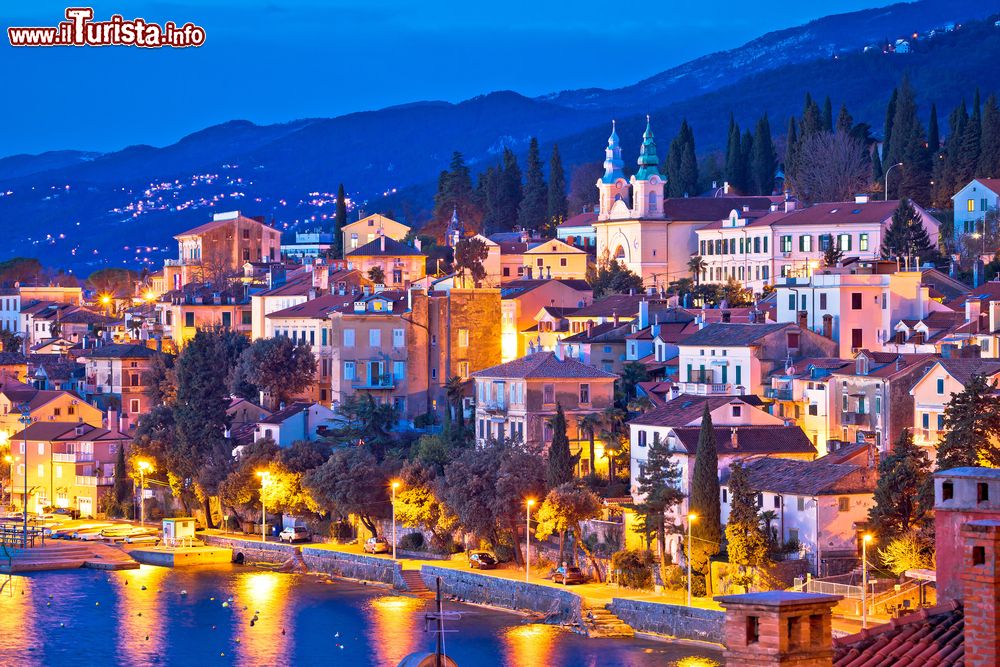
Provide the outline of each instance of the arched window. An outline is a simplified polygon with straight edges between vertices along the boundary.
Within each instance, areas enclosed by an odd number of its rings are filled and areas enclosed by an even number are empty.
[[[351,236],[351,248],[356,250],[358,246],[358,242],[359,238],[357,233],[352,233]]]
[[[619,245],[616,250],[614,254],[614,259],[621,260],[625,259],[625,252],[623,246]]]
[[[648,195],[648,209],[651,211],[657,211],[657,196],[656,192],[650,192]]]

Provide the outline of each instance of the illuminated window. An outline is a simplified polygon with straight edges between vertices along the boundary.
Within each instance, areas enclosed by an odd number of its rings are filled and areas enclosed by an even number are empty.
[[[461,327],[458,331],[458,347],[469,347],[469,330]]]
[[[975,210],[975,203],[974,199],[968,199],[967,202],[967,211],[970,212],[974,212]]]

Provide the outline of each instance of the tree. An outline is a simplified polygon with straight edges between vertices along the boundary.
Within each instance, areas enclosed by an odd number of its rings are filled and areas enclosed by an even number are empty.
[[[477,237],[462,238],[455,244],[455,267],[463,281],[467,271],[475,286],[481,283],[485,278],[487,274],[483,264],[488,256],[488,247],[482,239]]]
[[[591,474],[596,476],[596,453],[595,438],[601,427],[601,415],[598,413],[591,412],[584,415],[580,420],[578,424],[578,432],[586,436],[589,444],[589,461],[591,470]]]
[[[640,383],[648,380],[648,370],[645,365],[637,361],[631,361],[624,364],[620,377],[620,387],[622,398],[621,405],[627,407],[631,400],[636,398],[638,386]]]
[[[558,146],[554,143],[549,164],[548,207],[547,215],[548,227],[555,228],[568,218],[568,212],[566,190],[566,181]]]
[[[284,336],[269,338],[262,338],[255,341],[242,352],[239,361],[238,376],[265,393],[269,397],[272,408],[289,401],[295,395],[304,391],[312,385],[316,369],[316,359],[308,345],[299,344]]]
[[[119,445],[114,469],[113,510],[116,516],[127,518],[131,516],[131,512],[133,505],[132,499],[133,483],[129,477],[127,471],[125,453],[125,447]]]
[[[451,534],[458,525],[457,518],[439,498],[439,481],[433,468],[418,461],[412,461],[405,463],[399,475],[401,484],[396,497],[396,518],[404,526],[416,527],[420,526],[430,530],[438,547],[446,547],[450,541]]]
[[[601,514],[602,506],[600,499],[588,489],[567,482],[554,488],[549,491],[537,513],[536,537],[542,541],[554,534],[559,534],[560,542],[558,561],[560,565],[564,562],[566,534],[571,531],[574,536],[574,547],[570,563],[576,563],[576,545],[580,545],[587,555],[599,580],[601,580],[601,571],[595,558],[583,538],[582,521],[598,518]]]
[[[740,129],[731,113],[729,125],[724,172],[726,180],[734,188],[741,191],[747,179],[746,166],[742,152]]]
[[[870,174],[867,151],[860,141],[846,134],[822,132],[804,136],[796,153],[796,168],[790,179],[798,196],[809,203],[843,201],[853,198],[854,194],[865,189],[869,182]]]
[[[936,105],[932,102],[928,128],[928,150],[932,155],[936,155],[940,148],[940,134],[938,117]]]
[[[885,548],[878,548],[878,555],[884,566],[897,576],[904,574],[907,570],[922,569],[935,569],[933,550],[916,535],[911,533],[899,536],[885,543]]]
[[[930,516],[933,509],[933,497],[928,498],[925,491],[931,474],[931,463],[926,453],[914,444],[910,429],[903,429],[888,455],[879,462],[877,482],[874,494],[875,505],[869,510],[869,521],[881,544],[888,544],[891,539],[914,532]]]
[[[469,169],[461,153],[454,151],[448,169],[441,172],[438,181],[438,189],[434,199],[434,208],[431,223],[435,229],[445,230],[454,212],[467,226],[478,228],[482,218],[482,213],[478,205],[478,198],[473,186]]]
[[[823,265],[826,267],[836,267],[843,259],[844,253],[840,246],[838,237],[834,236],[831,236],[823,255]]]
[[[919,266],[924,261],[936,257],[936,249],[932,246],[922,220],[910,200],[903,198],[899,203],[893,214],[891,223],[884,235],[881,249],[882,259],[905,257],[914,257],[920,260]]]
[[[678,135],[671,142],[667,157],[667,186],[670,197],[681,197],[696,193],[698,186],[698,170],[693,133],[685,118],[682,122]]]
[[[976,374],[970,377],[961,392],[953,394],[944,411],[944,423],[945,435],[938,445],[937,454],[937,468],[943,470],[959,467],[986,465],[992,467],[1000,467],[1000,450],[997,446],[997,440],[1000,435],[1000,399],[995,396],[997,381],[990,382],[984,375]]]
[[[338,259],[342,258],[344,253],[343,240],[343,229],[347,222],[347,210],[345,190],[342,182],[338,187],[334,222],[333,239],[332,237],[331,252],[333,258]]]
[[[982,127],[980,143],[980,153],[976,173],[978,177],[994,176],[1000,174],[1000,108],[996,95],[990,95],[983,108],[982,115]]]
[[[730,512],[725,531],[729,563],[737,566],[738,570],[732,580],[749,592],[757,577],[757,571],[768,564],[768,541],[761,528],[761,522],[757,506],[757,494],[750,485],[747,473],[739,461],[731,466],[731,474],[729,482]]]
[[[570,450],[570,445],[567,433],[567,423],[561,403],[557,403],[557,410],[555,415],[551,420],[551,425],[553,437],[549,447],[547,463],[547,479],[549,488],[554,488],[572,480],[574,476],[574,470],[579,459],[579,454],[573,455]]]
[[[730,276],[722,287],[722,295],[727,307],[744,307],[753,305],[754,301],[752,290],[744,285],[735,278]]]
[[[835,131],[848,134],[854,129],[854,121],[845,104],[842,104],[839,111],[836,123]]]
[[[385,285],[386,279],[384,269],[378,265],[373,265],[366,274],[368,278],[372,283]]]
[[[98,293],[111,295],[130,296],[137,279],[137,274],[133,271],[118,267],[106,267],[91,273],[87,280],[88,287]]]
[[[570,184],[570,191],[568,197],[568,210],[574,214],[585,211],[593,211],[598,202],[598,191],[594,183],[603,175],[603,167],[601,161],[595,161],[576,166],[571,173]]]
[[[793,184],[797,165],[797,156],[799,144],[797,133],[797,126],[795,117],[793,115],[789,120],[786,136],[786,147],[784,159],[784,170],[786,186]]]
[[[388,494],[389,479],[383,468],[368,449],[363,447],[347,447],[334,452],[324,464],[306,473],[302,483],[322,509],[345,517],[352,514],[374,535],[378,534],[378,519],[387,516],[390,508]]]
[[[464,401],[465,387],[465,380],[459,376],[455,375],[447,380],[445,387],[450,410],[454,412],[454,422],[456,427],[463,431],[465,427]]]
[[[832,105],[832,101],[828,95],[825,99],[823,109],[822,108],[821,125],[822,129],[827,132],[833,132],[834,128],[833,126]]]
[[[769,195],[773,192],[777,161],[767,114],[765,113],[757,123],[753,145],[752,166],[754,193],[762,195]]]
[[[23,340],[21,336],[8,329],[0,329],[0,351],[11,352],[21,352],[23,345]]]
[[[657,540],[657,552],[660,558],[661,570],[661,580],[664,580],[666,541],[666,513],[684,499],[680,489],[681,472],[678,463],[674,460],[672,450],[661,441],[659,432],[654,432],[653,441],[648,450],[645,466],[641,467],[637,479],[638,484],[636,489],[642,500],[636,507],[642,519],[642,531],[647,534],[655,533]]]
[[[700,281],[702,273],[706,270],[707,264],[701,255],[695,255],[688,261],[688,268],[692,275],[694,283],[698,284]]]
[[[527,170],[525,176],[524,195],[521,201],[518,216],[518,225],[524,229],[534,231],[542,230],[546,225],[546,220],[548,205],[548,192],[542,171],[542,162],[540,157],[537,136],[530,139],[527,161]]]
[[[908,77],[904,75],[895,98],[895,111],[891,124],[891,133],[883,158],[883,164],[886,168],[900,162],[904,164],[900,179],[890,180],[889,187],[890,198],[895,192],[898,197],[908,197],[926,205],[928,203],[931,172],[930,157],[927,148],[927,140],[926,133],[918,117],[915,91],[909,83]]]
[[[597,270],[587,278],[593,289],[595,300],[611,294],[625,294],[642,290],[642,278],[630,270],[621,262],[615,259],[609,259],[606,253],[599,263]]]
[[[721,492],[718,475],[718,457],[713,425],[707,402],[703,412],[692,477],[689,510],[698,517],[691,529],[693,541],[691,548],[693,570],[706,575],[710,574],[709,562],[712,557],[719,553],[722,539],[720,496]],[[711,576],[706,576],[706,588],[710,590]]]
[[[611,405],[602,412],[602,420],[603,426],[600,437],[605,445],[605,453],[609,463],[609,484],[613,484],[616,479],[616,460],[624,447],[629,435],[629,431],[626,423],[627,413],[616,406]]]

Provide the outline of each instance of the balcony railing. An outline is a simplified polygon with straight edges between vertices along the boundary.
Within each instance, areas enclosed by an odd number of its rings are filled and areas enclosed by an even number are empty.
[[[917,440],[930,443],[937,442],[940,438],[939,431],[932,429],[922,428],[914,429],[914,435]]]
[[[845,412],[842,417],[842,423],[846,425],[865,426],[870,423],[870,415],[866,413],[850,412]]]
[[[793,393],[791,389],[767,387],[764,391],[765,397],[777,400],[789,401],[793,400]]]
[[[683,382],[678,384],[679,393],[703,395],[742,395],[745,391],[744,387],[732,384],[710,383]]]
[[[508,406],[507,402],[498,401],[492,400],[494,401],[485,401],[479,404],[485,412],[501,414],[506,413]]]
[[[109,486],[114,484],[114,477],[94,476],[86,476],[76,475],[75,477],[77,486]]]
[[[715,375],[713,371],[708,369],[703,370],[690,370],[688,381],[689,383],[710,384],[715,382]]]
[[[77,455],[73,453],[52,453],[52,461],[62,463],[75,463],[77,459]]]
[[[351,383],[355,389],[386,390],[392,390],[395,386],[395,378],[391,375],[382,375],[373,377],[357,379]]]

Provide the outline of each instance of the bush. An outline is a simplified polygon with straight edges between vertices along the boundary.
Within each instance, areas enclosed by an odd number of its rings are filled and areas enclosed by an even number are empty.
[[[673,564],[669,564],[665,566],[663,586],[667,590],[673,591],[682,590],[686,590],[686,570],[678,565]]]
[[[399,546],[401,549],[413,551],[421,550],[425,543],[423,534],[419,532],[412,532],[405,535],[400,539]]]
[[[611,568],[615,573],[619,585],[637,589],[650,589],[653,585],[653,577],[652,568],[655,561],[652,553],[644,550],[623,550],[612,555],[611,562]]]
[[[701,597],[705,596],[707,592],[705,576],[698,573],[693,573],[692,578],[692,595],[696,597]],[[684,583],[685,591],[686,589],[686,577]]]
[[[494,555],[499,563],[505,563],[510,562],[514,560],[514,550],[512,546],[507,544],[497,544],[493,550]]]

